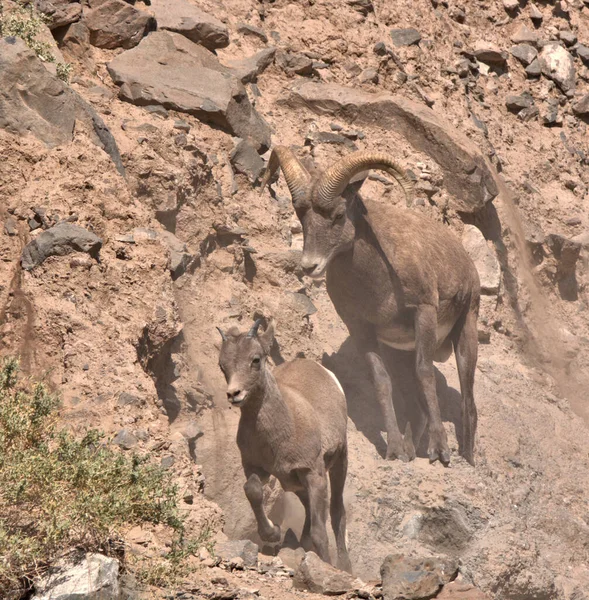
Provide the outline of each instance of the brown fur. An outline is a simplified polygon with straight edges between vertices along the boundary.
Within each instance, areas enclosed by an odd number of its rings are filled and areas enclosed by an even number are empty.
[[[411,459],[425,428],[429,424],[429,458],[449,464],[450,455],[436,395],[433,360],[446,360],[454,347],[461,386],[463,405],[462,452],[468,461],[474,465],[474,442],[477,418],[473,392],[478,340],[477,323],[481,284],[474,264],[460,243],[446,227],[414,212],[361,200],[357,194],[362,182],[345,187],[345,176],[340,183],[341,195],[330,196],[324,192],[331,173],[337,174],[337,163],[330,171],[317,175],[307,183],[302,177],[297,186],[298,198],[295,209],[303,227],[304,241],[302,268],[312,277],[319,277],[326,271],[327,290],[336,310],[346,325],[359,350],[365,357],[371,370],[377,398],[384,416],[387,433],[387,458]],[[380,346],[384,343],[398,351],[411,352],[416,370],[406,376],[416,378],[419,392],[416,399],[421,410],[419,420],[403,439],[398,427],[392,404],[392,382],[381,356]],[[346,157],[349,179],[363,168],[382,168],[391,172],[383,155],[369,155],[364,162],[361,153]],[[283,147],[279,154],[282,162],[297,161],[292,153]],[[395,175],[407,190],[412,187],[397,169]]]
[[[351,567],[345,541],[346,522],[343,494],[347,470],[347,413],[345,397],[335,381],[323,367],[308,359],[298,359],[282,364],[272,372],[266,362],[273,338],[272,325],[258,337],[255,326],[247,335],[232,331],[224,335],[219,362],[227,380],[229,401],[241,407],[237,440],[247,481],[244,488],[257,520],[259,536],[265,541],[274,542],[280,541],[280,528],[270,522],[262,506],[263,492],[262,488],[271,474],[276,477],[285,491],[292,491],[300,498],[305,508],[306,516],[301,543],[306,550],[314,549],[323,560],[329,561],[328,543],[326,530],[327,508],[327,472],[331,482],[331,519],[337,543],[338,566],[349,571]]]

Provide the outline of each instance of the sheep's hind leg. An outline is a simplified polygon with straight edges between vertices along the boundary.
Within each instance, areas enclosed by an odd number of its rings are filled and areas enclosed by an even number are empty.
[[[462,454],[469,463],[474,466],[474,448],[477,423],[477,412],[474,397],[474,383],[477,360],[478,348],[477,316],[475,311],[471,310],[458,322],[454,344],[455,354],[461,389],[462,403],[462,423],[463,427],[461,445]]]
[[[312,550],[312,543],[310,535],[311,523],[311,511],[309,501],[309,497],[306,489],[296,492],[297,495],[304,507],[305,511],[305,520],[301,536],[300,543],[304,550],[308,551]]]
[[[281,537],[280,527],[272,523],[268,518],[264,510],[263,503],[263,485],[268,479],[268,475],[260,472],[246,472],[247,480],[244,486],[244,490],[254,513],[258,526],[258,532],[262,540],[271,543],[276,543],[280,541]]]
[[[436,388],[435,372],[433,362],[437,344],[437,312],[435,307],[426,305],[418,307],[415,318],[416,346],[416,373],[428,412],[429,420],[429,445],[428,452],[430,463],[438,460],[446,466],[450,463],[450,454],[445,430],[442,423]]]
[[[329,472],[331,487],[330,509],[331,523],[335,536],[337,548],[337,568],[351,573],[352,569],[346,543],[346,513],[344,503],[343,495],[347,473],[348,460],[346,448],[340,454],[331,468]]]
[[[326,528],[327,514],[327,479],[324,471],[314,470],[315,471],[307,470],[299,473],[299,477],[308,494],[311,515],[310,532],[311,539],[316,553],[323,561],[329,563],[329,553],[327,532]]]

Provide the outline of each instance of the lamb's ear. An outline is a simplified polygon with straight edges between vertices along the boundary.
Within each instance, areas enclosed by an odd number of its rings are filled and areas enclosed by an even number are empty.
[[[268,324],[264,333],[258,335],[258,339],[266,355],[270,353],[274,341],[275,327],[275,322],[272,317],[268,322]]]

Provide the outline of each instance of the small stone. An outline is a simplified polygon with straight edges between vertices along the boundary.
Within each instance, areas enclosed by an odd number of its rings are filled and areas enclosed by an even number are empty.
[[[535,118],[539,115],[539,110],[537,106],[533,105],[521,110],[518,114],[518,118],[523,122],[527,122]]]
[[[563,121],[558,112],[559,106],[558,100],[554,99],[549,99],[547,102],[547,110],[545,114],[542,119],[543,125],[548,127],[555,126],[562,126]]]
[[[360,74],[358,78],[361,83],[378,83],[378,72],[374,69],[364,69]]]
[[[564,93],[574,90],[575,86],[575,69],[573,57],[565,48],[558,43],[554,42],[550,42],[543,47],[539,57],[542,73],[547,77],[555,82],[561,89]]]
[[[387,47],[383,41],[376,43],[373,49],[374,53],[378,55],[379,56],[384,56],[388,54],[388,50]]]
[[[585,117],[589,116],[589,93],[584,96],[572,106],[572,111],[576,116]]]
[[[321,144],[342,144],[354,150],[358,149],[348,136],[349,135],[330,132],[312,131],[305,137],[305,145],[310,145],[315,146]]]
[[[127,406],[139,406],[143,404],[142,399],[132,394],[126,392],[122,392],[119,396],[117,404],[122,407]]]
[[[575,49],[577,55],[584,63],[589,64],[589,47],[585,46],[582,44],[578,44]]]
[[[125,429],[121,429],[117,434],[113,440],[113,443],[117,445],[126,450],[130,450],[132,448],[136,445],[138,441],[136,437],[129,430]]]
[[[262,42],[266,43],[268,42],[268,38],[264,31],[260,28],[253,25],[248,24],[244,23],[239,23],[237,26],[237,32],[246,35],[250,35],[259,38]]]
[[[435,598],[438,600],[490,600],[490,597],[477,588],[470,584],[463,581],[456,580],[445,585],[440,594]]]
[[[577,36],[570,30],[561,30],[559,33],[559,39],[564,42],[566,46],[573,46],[577,41]]]
[[[523,109],[528,108],[533,104],[533,99],[530,94],[526,93],[520,95],[511,95],[507,96],[505,103],[507,108],[512,112],[517,113]]]
[[[516,44],[529,44],[535,46],[538,44],[539,37],[537,33],[526,26],[522,24],[515,32],[510,39]]]
[[[542,71],[540,62],[536,57],[525,70],[527,77],[531,78],[535,78],[540,77]]]
[[[167,470],[168,469],[172,467],[175,463],[175,457],[172,455],[168,455],[161,458],[160,464],[162,468]]]
[[[536,58],[538,54],[537,50],[531,45],[522,43],[511,47],[510,52],[513,56],[519,60],[523,65],[527,66],[531,64]]]
[[[324,562],[313,552],[307,552],[294,575],[293,587],[298,590],[308,590],[309,592],[327,595],[340,595],[354,589],[354,581],[352,576]]]
[[[543,19],[543,14],[538,8],[535,4],[531,3],[530,6],[530,19],[535,22],[537,23],[542,21]]]
[[[243,561],[243,565],[248,568],[253,568],[257,567],[258,561],[258,545],[248,540],[230,540],[216,544],[216,549],[215,549],[217,556],[224,560],[229,561],[238,557]]]
[[[186,133],[189,133],[191,126],[187,123],[185,121],[179,120],[175,120],[174,124],[174,128],[182,131]]]
[[[158,116],[164,119],[166,119],[169,117],[169,113],[163,106],[155,104],[156,105],[150,105],[145,107],[146,111],[150,113],[151,114]]]
[[[393,42],[395,46],[409,46],[417,44],[422,40],[421,35],[416,29],[412,28],[406,28],[404,29],[392,29],[390,33]]]
[[[14,236],[18,234],[18,229],[16,220],[12,217],[8,217],[5,222],[4,225],[4,230],[6,234],[10,236]]]
[[[494,44],[479,40],[475,45],[474,51],[473,53],[476,59],[483,63],[491,65],[503,66],[507,59],[507,53],[499,48]]]
[[[254,183],[259,178],[265,167],[265,163],[253,146],[252,146],[245,140],[240,140],[233,150],[230,155],[230,161],[235,171],[247,176],[250,182]]]
[[[276,64],[288,74],[297,74],[305,76],[313,74],[313,60],[301,53],[294,53],[278,52],[276,55]]]
[[[508,12],[512,12],[519,9],[520,8],[519,1],[517,0],[503,0],[503,5],[506,11]]]
[[[231,570],[244,570],[245,565],[244,564],[244,559],[240,557],[234,557],[229,560],[229,566]]]
[[[450,18],[459,23],[465,23],[466,18],[466,14],[463,8],[454,6],[455,7],[452,7],[449,13]]]

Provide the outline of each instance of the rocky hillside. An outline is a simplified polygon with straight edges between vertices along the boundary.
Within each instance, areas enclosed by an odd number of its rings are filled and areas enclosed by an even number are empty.
[[[192,570],[172,588],[138,587],[132,597],[233,598],[311,598],[304,591],[347,593],[351,597],[541,600],[589,599],[589,471],[587,386],[589,382],[589,135],[589,1],[480,0],[462,3],[433,0],[136,0],[38,0],[28,7],[6,0],[1,15],[0,74],[0,355],[19,355],[25,372],[44,378],[62,396],[61,424],[80,435],[89,427],[101,429],[121,452],[147,455],[174,475],[192,534],[208,529],[216,546],[213,556],[203,545],[191,559]],[[416,182],[417,197],[410,207],[446,224],[460,237],[479,269],[483,294],[479,327],[479,361],[475,391],[479,417],[476,469],[459,457],[455,431],[460,419],[459,383],[453,359],[437,367],[438,394],[453,453],[451,469],[429,464],[423,452],[411,464],[384,461],[385,438],[367,375],[321,283],[306,279],[300,267],[302,233],[282,177],[261,194],[258,183],[273,144],[291,145],[301,159],[322,169],[357,148],[392,154]],[[346,391],[349,413],[350,472],[346,491],[350,553],[357,580],[320,572],[324,567],[288,548],[302,530],[302,505],[274,485],[268,499],[271,519],[288,532],[281,550],[262,545],[242,489],[243,474],[234,436],[239,414],[226,403],[224,381],[217,365],[219,338],[214,326],[248,328],[253,317],[277,318],[276,363],[302,353],[336,372]],[[157,527],[130,530],[126,553],[155,553],[166,546],[165,534]],[[360,193],[394,204],[405,202],[394,182],[373,171]],[[419,582],[409,590],[394,587],[410,580]]]

